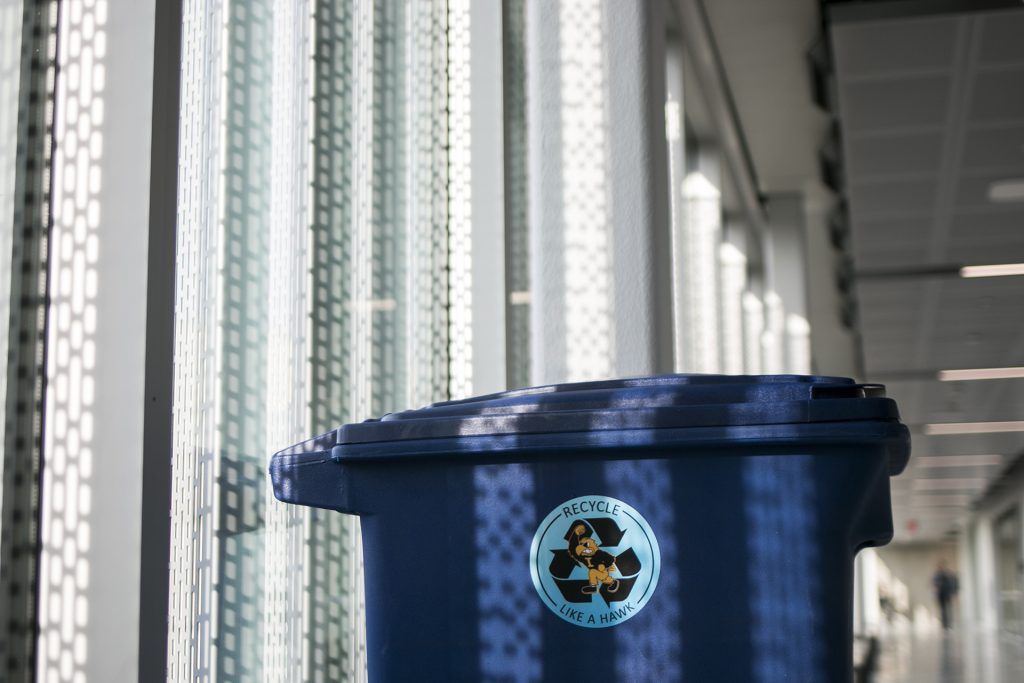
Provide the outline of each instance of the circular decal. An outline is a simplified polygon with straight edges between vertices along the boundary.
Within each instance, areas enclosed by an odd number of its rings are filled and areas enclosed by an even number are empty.
[[[632,617],[646,605],[655,591],[660,571],[660,553],[656,537],[643,516],[627,503],[605,496],[582,496],[567,501],[552,511],[542,522],[534,535],[530,558],[532,579],[540,598],[558,616],[575,625],[590,628],[602,628],[618,625]]]

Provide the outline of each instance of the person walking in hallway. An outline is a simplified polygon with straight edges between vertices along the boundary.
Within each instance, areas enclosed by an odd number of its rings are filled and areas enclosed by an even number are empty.
[[[958,581],[956,575],[948,568],[946,560],[942,558],[939,562],[936,572],[932,578],[933,587],[940,610],[943,629],[947,630],[951,628],[950,604],[958,589]]]

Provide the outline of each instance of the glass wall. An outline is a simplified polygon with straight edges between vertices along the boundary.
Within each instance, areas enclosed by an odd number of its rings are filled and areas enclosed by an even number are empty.
[[[144,417],[153,340],[147,338],[146,257],[173,261],[174,297],[173,390],[167,673],[170,680],[362,681],[366,672],[359,524],[353,517],[276,503],[265,475],[270,454],[347,423],[450,398],[543,382],[668,371],[747,372],[798,370],[785,350],[787,305],[774,291],[763,215],[735,200],[738,170],[727,161],[722,129],[707,125],[710,96],[696,79],[670,3],[563,2],[429,0],[182,0],[181,47],[175,253],[153,255],[146,244],[152,107],[154,36],[171,29],[154,23],[153,0],[115,11],[109,0],[0,1],[0,205],[0,316],[11,323],[0,337],[9,364],[0,381],[5,402],[0,606],[6,615],[2,641],[10,679],[83,680],[133,668],[138,661],[109,655],[138,625],[139,536],[151,531],[141,516]],[[500,632],[488,657],[495,675],[535,681],[538,671],[512,669],[502,647],[525,654],[538,643]],[[477,502],[532,493],[481,479]],[[636,482],[638,495],[670,495],[653,469]],[[480,584],[497,605],[508,596],[481,573]],[[654,648],[667,630],[653,630],[645,647]]]
[[[272,499],[265,476],[268,454],[341,424],[444,398],[448,391],[448,144],[458,140],[449,130],[448,38],[458,25],[458,8],[439,2],[358,2],[319,0],[307,3],[193,2],[185,6],[175,354],[175,449],[170,677],[176,679],[348,680],[365,670],[358,526],[351,517],[285,507]]]

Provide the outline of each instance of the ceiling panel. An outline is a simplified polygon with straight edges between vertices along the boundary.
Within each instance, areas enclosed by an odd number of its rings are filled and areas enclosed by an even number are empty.
[[[976,367],[980,365],[985,367],[1000,366],[1007,355],[1005,351],[1014,338],[1008,334],[1000,334],[987,330],[982,334],[979,326],[968,326],[962,333],[954,331],[947,333],[956,337],[952,339],[933,338],[929,364],[936,369],[956,369]],[[988,363],[978,363],[979,357],[988,358]],[[971,337],[982,337],[977,341],[971,341]]]
[[[1024,89],[1021,85],[1024,74],[1024,65],[1009,69],[1001,69],[977,73],[974,83],[970,111],[969,123],[999,122],[1024,119]]]
[[[950,79],[948,75],[928,75],[890,80],[858,80],[841,85],[841,100],[845,99],[843,123],[844,132],[854,135],[865,130],[941,125],[944,121],[944,114],[949,95]]]
[[[947,259],[952,262],[968,263],[1017,262],[1024,262],[1024,208],[1015,210],[1011,209],[982,213],[977,212],[959,213],[953,216],[947,244]]]
[[[901,275],[885,279],[860,277],[856,283],[867,378],[885,382],[913,431],[914,457],[1004,456],[1007,464],[1024,451],[1024,433],[930,436],[922,431],[927,423],[1024,420],[1024,380],[939,382],[934,374],[941,369],[1024,365],[1024,277],[961,279],[954,270],[957,264],[1024,262],[1024,203],[996,204],[987,197],[992,182],[1024,176],[1024,10],[966,13],[908,19],[856,20],[831,26],[854,257],[859,272],[885,268]],[[942,537],[966,515],[970,504],[1000,476],[1004,466],[918,467],[913,458],[906,474],[893,480],[896,534],[920,540]],[[953,267],[946,276],[921,275],[922,269],[939,264]]]
[[[1014,13],[999,13],[981,18],[983,35],[980,52],[980,60],[982,64],[1013,62],[1024,62],[1024,14]]]
[[[935,203],[937,187],[935,177],[922,179],[902,180],[872,180],[866,182],[855,180],[849,185],[848,190],[854,217],[883,216],[888,214],[913,211],[924,207],[928,207]]]
[[[922,298],[926,293],[927,285],[918,278],[907,278],[903,279],[863,279],[858,282],[858,301],[866,307],[865,315],[874,315],[878,312],[889,310],[907,312],[912,312],[919,308]]]
[[[978,128],[970,129],[966,132],[962,161],[964,170],[996,167],[1011,170],[1024,170],[1024,125],[1009,125],[992,128]],[[1024,46],[1024,33],[1022,33],[1020,42]]]
[[[930,216],[860,219],[852,236],[854,252],[857,258],[857,268],[862,269],[879,269],[911,263],[921,263],[927,258],[927,250],[932,224]]]
[[[890,75],[895,65],[907,70],[938,68],[947,68],[951,65],[956,27],[954,22],[944,18],[934,18],[925,20],[856,24],[845,28],[841,37],[834,44],[836,59],[843,64],[844,73],[852,77],[867,75]]]
[[[890,136],[874,136],[854,138],[849,141],[848,148],[847,168],[852,175],[859,178],[881,175],[888,176],[901,173],[934,173],[939,161],[939,154],[941,147],[941,134],[935,130],[919,133],[915,133]]]

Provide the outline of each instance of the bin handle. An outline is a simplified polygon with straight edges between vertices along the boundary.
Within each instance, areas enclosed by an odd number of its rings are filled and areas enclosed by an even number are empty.
[[[273,456],[269,469],[275,497],[282,502],[291,503],[334,510],[349,514],[358,514],[351,506],[351,473],[348,467],[339,467],[330,450],[299,453],[279,453]]]

